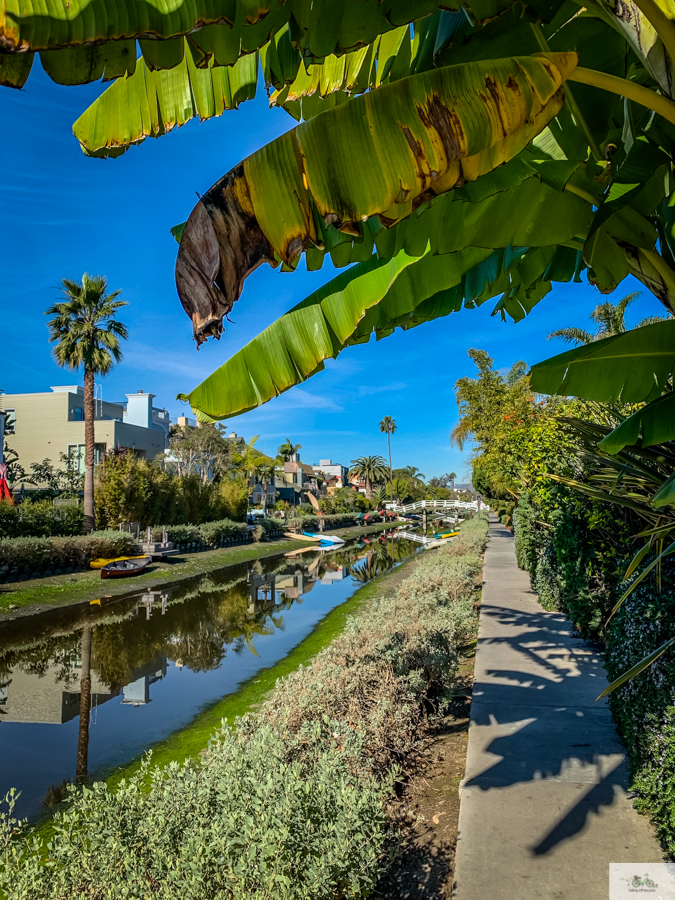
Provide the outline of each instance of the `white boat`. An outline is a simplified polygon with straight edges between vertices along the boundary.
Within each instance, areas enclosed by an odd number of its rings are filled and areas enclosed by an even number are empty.
[[[338,536],[333,535],[319,534],[320,539],[322,545],[338,546],[342,545],[346,542]]]

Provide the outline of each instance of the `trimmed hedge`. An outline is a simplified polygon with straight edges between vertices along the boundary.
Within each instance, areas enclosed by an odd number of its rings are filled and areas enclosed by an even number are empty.
[[[336,528],[355,524],[355,512],[320,516],[310,515],[296,516],[288,519],[287,523],[288,527],[303,531],[319,531],[320,523],[322,523],[330,528]]]
[[[471,638],[475,627],[474,604],[479,551],[485,543],[485,521],[465,525],[457,542],[419,557],[413,575],[401,584],[394,596],[372,603],[349,621],[345,632],[306,666],[279,682],[261,709],[236,721],[236,731],[225,724],[200,759],[151,770],[149,758],[138,776],[116,786],[70,787],[72,805],[55,816],[47,857],[38,835],[26,835],[10,813],[0,813],[0,888],[15,900],[99,899],[206,900],[225,897],[234,900],[353,900],[370,896],[392,856],[386,810],[400,772],[442,707],[443,695],[456,676],[459,646]]]
[[[54,507],[50,499],[41,501],[25,501],[17,506],[7,502],[0,502],[0,538],[73,536],[83,534],[84,515],[82,507]]]
[[[45,538],[30,537],[0,540],[0,581],[25,580],[30,577],[65,573],[82,568],[87,568],[91,560],[102,557],[108,558],[139,553],[140,548],[131,535],[117,531],[99,531],[86,536]]]
[[[269,536],[282,535],[283,523],[278,520],[266,518],[256,520],[256,526],[260,526],[260,530],[251,536],[246,523],[238,522],[227,519],[200,524],[199,526],[187,525],[167,526],[167,539],[172,542],[180,549],[184,551],[195,550],[205,550],[237,544],[248,543],[252,540],[264,540]],[[155,525],[152,532],[154,541],[162,540],[163,528]]]

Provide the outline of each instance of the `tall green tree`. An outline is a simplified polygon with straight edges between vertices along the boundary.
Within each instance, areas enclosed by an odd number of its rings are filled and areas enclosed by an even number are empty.
[[[392,468],[391,445],[391,435],[395,433],[397,429],[395,420],[390,416],[386,416],[379,422],[379,432],[387,434],[388,447],[389,467],[390,495],[391,502],[393,503],[393,479]]]
[[[352,465],[349,471],[349,476],[364,482],[366,497],[370,500],[373,496],[373,486],[382,483],[386,483],[387,477],[387,468],[386,461],[380,455],[373,455],[371,456],[363,456],[351,461]]]
[[[119,310],[129,304],[120,298],[120,289],[109,293],[107,279],[101,276],[90,276],[85,272],[80,283],[63,278],[61,285],[65,300],[51,306],[44,315],[52,316],[48,324],[51,343],[55,344],[53,352],[57,365],[76,371],[82,367],[84,372],[85,452],[84,503],[85,531],[89,533],[95,529],[94,488],[95,439],[95,416],[94,389],[96,375],[106,375],[122,357],[120,342],[129,336],[125,326],[115,318]]]
[[[169,469],[175,469],[178,475],[183,476],[197,474],[204,485],[213,479],[222,477],[230,473],[233,467],[233,455],[236,451],[233,441],[226,437],[225,426],[221,423],[203,423],[198,427],[184,426],[171,426],[170,445],[170,457],[165,464]]]
[[[600,339],[628,331],[629,327],[626,320],[626,314],[629,306],[641,296],[641,292],[632,292],[625,296],[615,304],[609,301],[597,305],[591,313],[590,318],[596,326],[596,331],[592,333],[575,327],[567,327],[554,330],[548,336],[548,340],[557,338],[577,346],[586,345]],[[666,321],[669,317],[650,316],[638,322],[634,327],[640,327],[662,321]]]

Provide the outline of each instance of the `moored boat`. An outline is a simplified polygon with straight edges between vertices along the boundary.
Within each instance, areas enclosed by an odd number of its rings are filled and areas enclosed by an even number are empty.
[[[140,557],[140,558],[121,560],[111,562],[103,566],[100,570],[101,574],[101,578],[112,578],[129,577],[140,573],[150,564],[151,560],[150,556]]]
[[[114,558],[100,558],[90,561],[90,569],[99,570],[104,566],[114,562],[138,559],[146,559],[145,554],[140,556],[125,556]]]

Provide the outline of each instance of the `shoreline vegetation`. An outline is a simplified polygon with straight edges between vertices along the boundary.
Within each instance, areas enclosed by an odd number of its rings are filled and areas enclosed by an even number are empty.
[[[5,814],[0,821],[0,887],[17,900],[37,895],[51,898],[111,896],[167,898],[177,895],[194,900],[212,897],[333,898],[368,896],[394,857],[398,839],[387,811],[418,743],[437,719],[444,697],[456,678],[458,651],[475,629],[475,585],[488,525],[483,519],[466,522],[458,539],[449,546],[417,556],[388,576],[370,583],[330,614],[285,658],[203,713],[157,748],[155,754],[88,788],[71,788],[70,802],[48,824],[23,834],[12,834],[18,824]],[[46,830],[50,831],[48,856],[43,853]]]
[[[166,586],[219,569],[307,547],[307,541],[282,539],[179,555],[167,563],[154,563],[149,571],[128,580],[105,583],[105,597],[121,598],[156,584]],[[0,623],[25,615],[31,615],[78,604],[85,604],[102,596],[100,573],[94,569],[81,572],[0,585]],[[391,524],[380,523],[371,526],[340,529],[333,531],[345,540],[388,529]]]

